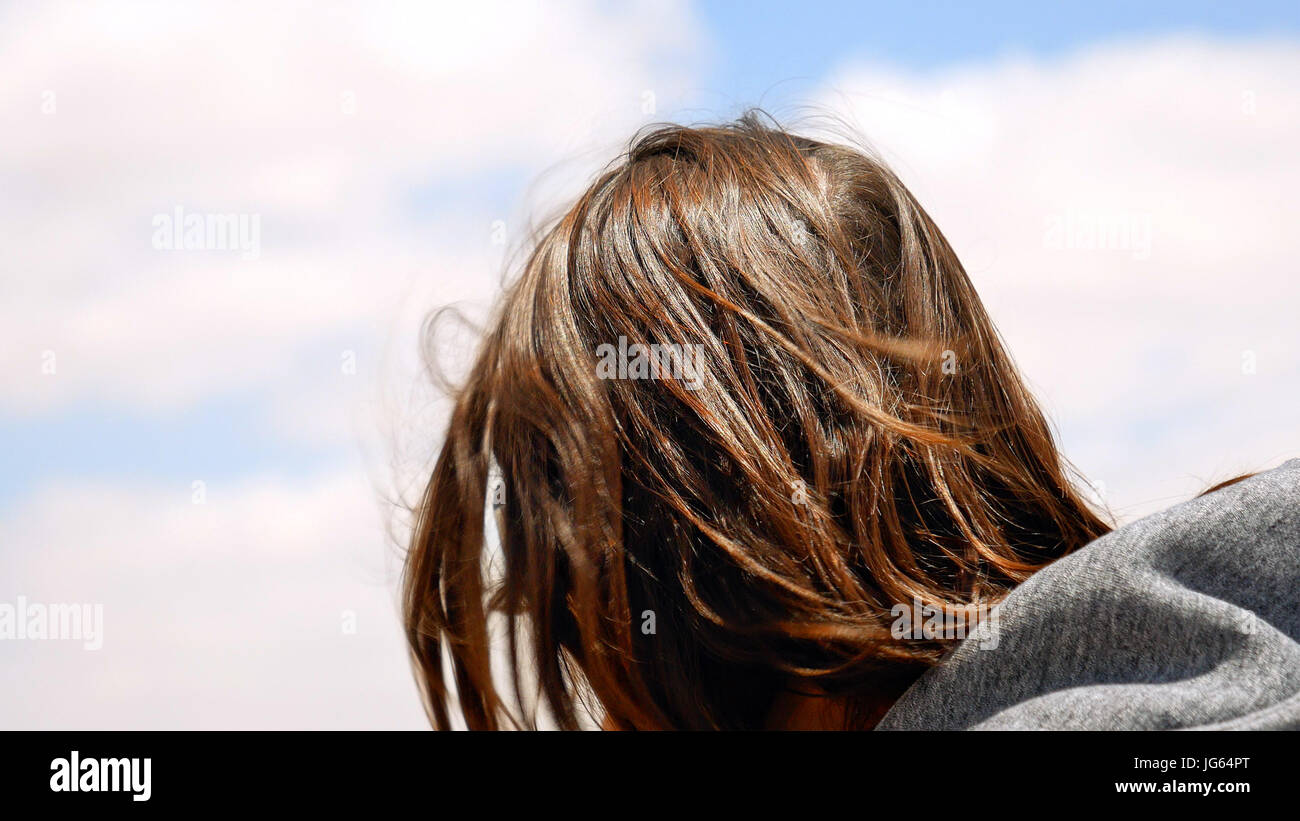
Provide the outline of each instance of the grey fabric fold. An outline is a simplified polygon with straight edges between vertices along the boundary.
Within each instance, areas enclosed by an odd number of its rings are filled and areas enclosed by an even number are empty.
[[[974,638],[964,641],[906,692],[878,725],[880,730],[1025,729],[1300,729],[1300,458],[1279,467],[1124,526],[1042,570],[1013,591],[997,609],[995,647],[985,650]]]

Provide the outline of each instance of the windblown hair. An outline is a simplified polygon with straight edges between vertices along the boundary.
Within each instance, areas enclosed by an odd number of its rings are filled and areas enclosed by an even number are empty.
[[[851,703],[897,692],[953,645],[951,639],[895,639],[890,629],[894,604],[992,605],[1032,573],[1110,530],[1073,487],[1049,427],[1011,361],[961,264],[935,224],[894,174],[864,151],[796,136],[750,115],[719,127],[664,126],[643,134],[538,241],[501,303],[455,400],[447,435],[419,508],[404,578],[406,632],[433,723],[447,729],[455,702],[470,728],[536,725],[520,681],[534,681],[540,703],[560,727],[579,727],[584,709],[623,729],[760,727],[779,692],[798,686]],[[601,360],[620,344],[691,349],[693,380],[631,368],[611,374]],[[505,496],[497,512],[502,564],[499,578],[486,573],[485,518],[490,476],[498,470]],[[493,635],[508,647],[506,670],[493,670]]]

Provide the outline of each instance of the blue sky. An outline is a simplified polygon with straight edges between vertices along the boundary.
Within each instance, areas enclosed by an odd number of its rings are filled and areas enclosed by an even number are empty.
[[[716,50],[706,58],[707,72],[688,99],[724,112],[745,104],[761,103],[778,108],[797,103],[835,68],[859,59],[922,72],[1009,55],[1060,56],[1097,42],[1172,32],[1200,32],[1223,38],[1294,34],[1300,27],[1300,3],[1108,2],[1065,4],[1011,3],[786,3],[764,0],[757,2],[705,2],[698,7],[705,34]],[[190,475],[223,476],[245,473],[316,471],[329,464],[355,462],[356,454],[332,445],[321,447],[286,438],[262,423],[254,397],[232,394],[185,409],[148,412],[115,406],[111,396],[39,414],[0,413],[0,431],[8,443],[6,460],[0,471],[0,507],[38,481],[59,475],[188,481]],[[416,217],[438,209],[452,196],[484,198],[506,211],[527,183],[530,169],[446,178],[427,188],[413,183],[406,205]],[[688,103],[687,116],[701,113]]]
[[[701,9],[709,31],[720,48],[713,86],[724,95],[754,102],[790,83],[797,87],[821,80],[827,72],[849,58],[866,58],[920,71],[1012,54],[1051,58],[1099,41],[1191,31],[1227,38],[1265,34],[1294,34],[1300,27],[1300,5],[1286,2],[1129,2],[1114,0],[1081,3],[989,2],[972,3],[927,1],[895,3],[830,2],[789,4],[773,0],[750,2],[703,2]]]

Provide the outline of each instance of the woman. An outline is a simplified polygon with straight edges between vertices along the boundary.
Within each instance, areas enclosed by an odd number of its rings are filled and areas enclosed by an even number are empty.
[[[1015,369],[960,262],[931,219],[889,169],[861,151],[795,136],[748,115],[732,125],[707,128],[664,127],[644,135],[541,238],[502,302],[455,402],[446,440],[418,512],[404,580],[408,638],[435,726],[448,728],[453,698],[471,728],[535,725],[530,690],[553,721],[567,729],[593,714],[610,729],[811,727],[974,726],[990,716],[987,700],[962,721],[907,723],[896,707],[911,702],[916,716],[956,693],[934,683],[955,648],[1016,667],[999,634],[1043,636],[1023,615],[1008,626],[997,605],[1026,580],[1111,530],[1071,483],[1043,415]],[[486,578],[484,510],[493,495],[502,552],[499,577]],[[509,650],[504,671],[492,663],[493,635]],[[1002,672],[978,669],[961,680],[1001,682]]]

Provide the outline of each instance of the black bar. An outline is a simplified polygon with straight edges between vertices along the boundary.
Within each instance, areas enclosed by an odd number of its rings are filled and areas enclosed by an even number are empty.
[[[740,804],[785,792],[810,814],[821,812],[823,797],[856,802],[869,815],[895,800],[906,800],[924,812],[994,812],[1032,798],[1040,810],[1096,805],[1153,809],[1193,801],[1217,811],[1294,800],[1294,733],[662,733],[502,733],[300,732],[10,732],[0,755],[0,785],[7,808],[20,799],[45,807],[93,810],[111,805],[120,810],[150,812],[160,808],[244,809],[269,805],[289,808],[394,807],[413,804],[431,815],[470,811],[463,802],[543,802],[577,807],[611,789],[617,812],[662,802],[682,810],[702,790]],[[74,750],[81,766],[103,773],[103,759],[149,760],[149,800],[134,800],[129,788],[116,792],[52,791],[51,779]],[[1208,796],[1163,786],[1182,783],[1217,785]],[[1156,793],[1120,793],[1117,784],[1153,784]],[[1220,793],[1225,784],[1245,791]]]

